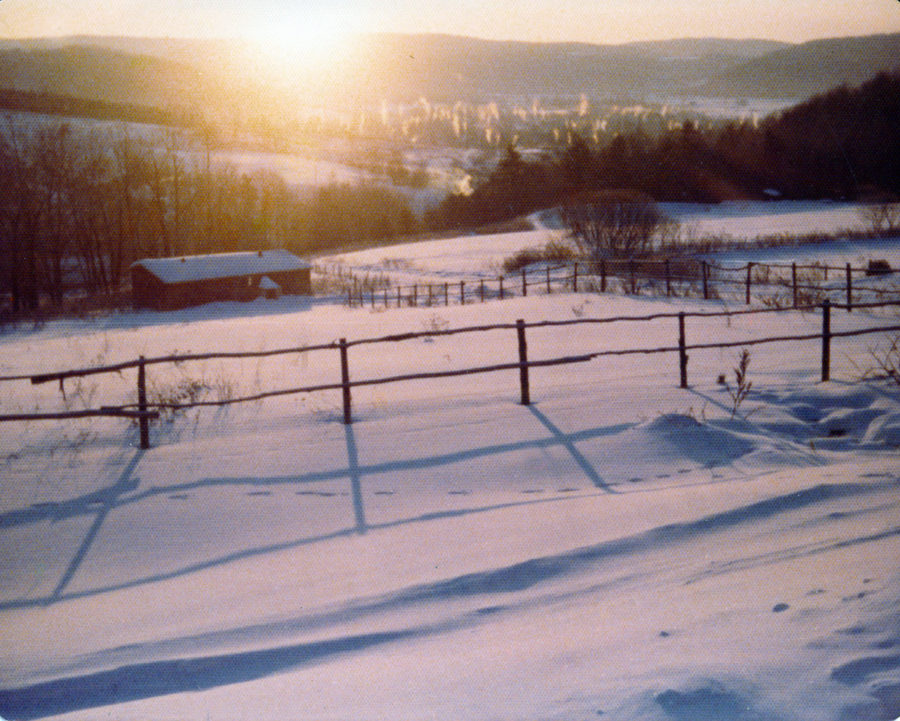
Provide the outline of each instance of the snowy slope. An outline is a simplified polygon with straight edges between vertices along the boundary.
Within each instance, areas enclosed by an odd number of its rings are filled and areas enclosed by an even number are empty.
[[[900,388],[886,379],[858,380],[883,335],[834,341],[832,382],[820,383],[816,342],[755,347],[750,359],[752,390],[736,414],[720,373],[733,385],[737,350],[691,352],[689,389],[679,389],[675,356],[637,356],[532,370],[532,406],[519,406],[517,371],[354,389],[354,425],[343,426],[338,392],[176,414],[152,428],[150,451],[136,450],[137,431],[120,419],[3,425],[0,446],[0,711],[3,718],[132,719],[748,719],[757,720],[893,719],[900,715]],[[463,307],[370,311],[288,299],[244,305],[220,304],[170,314],[130,313],[92,321],[66,321],[0,335],[0,374],[10,375],[190,350],[258,350],[480,323],[582,318],[711,307],[702,303],[559,293]],[[257,360],[209,361],[149,369],[151,385],[162,398],[192,384],[208,399],[339,379],[337,353],[324,351]],[[514,330],[350,348],[351,376],[356,379],[515,360]],[[672,318],[649,323],[530,329],[528,339],[532,359],[618,348],[671,345],[677,336]],[[65,399],[56,387],[0,382],[0,411],[91,406],[133,398],[133,373],[69,381]],[[818,331],[818,314],[687,319],[691,343]],[[834,330],[895,322],[897,317],[857,311],[833,317]]]
[[[715,205],[688,203],[662,203],[660,208],[679,224],[681,236],[688,240],[714,239],[722,242],[751,244],[758,239],[802,237],[817,234],[834,236],[834,241],[746,249],[708,254],[716,262],[740,265],[746,262],[820,264],[839,267],[851,262],[854,268],[864,268],[870,259],[885,259],[893,269],[900,268],[900,243],[897,238],[877,239],[849,239],[841,235],[864,230],[867,226],[861,217],[859,204],[816,201],[784,201],[762,202],[723,202]],[[542,249],[550,241],[565,241],[565,232],[551,213],[539,213],[531,216],[535,231],[479,235],[374,248],[319,258],[319,265],[325,268],[339,265],[360,277],[370,274],[388,277],[396,284],[456,282],[460,280],[495,279],[502,271],[503,261],[524,249]]]

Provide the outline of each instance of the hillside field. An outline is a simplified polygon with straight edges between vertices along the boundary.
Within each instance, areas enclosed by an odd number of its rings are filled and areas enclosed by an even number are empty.
[[[353,388],[353,424],[343,425],[341,391],[282,396],[244,404],[170,412],[151,427],[151,449],[139,450],[137,427],[123,418],[7,423],[0,425],[0,716],[9,721],[42,718],[127,721],[244,720],[677,721],[891,721],[900,715],[900,385],[876,372],[897,332],[834,339],[830,382],[821,383],[818,340],[750,347],[747,398],[734,401],[739,348],[691,351],[688,388],[680,389],[677,353],[611,357],[530,370],[532,405],[520,405],[518,370]],[[126,312],[0,332],[0,376],[30,374],[177,353],[291,348],[409,332],[453,330],[475,325],[723,310],[722,302],[563,292],[464,306],[393,309],[345,308],[337,298],[283,298],[165,313]],[[241,360],[216,359],[148,368],[150,400],[224,400],[275,389],[340,381],[339,355],[334,349]],[[348,364],[352,380],[516,362],[517,331],[505,329],[351,346]],[[554,236],[543,228],[525,233],[421,243],[329,259],[357,269],[381,267],[436,278],[489,275],[505,255]],[[528,328],[528,354],[534,360],[620,349],[671,346],[678,340],[676,318],[640,322]],[[36,386],[26,381],[0,381],[0,414],[76,409],[135,402],[135,373],[127,371]],[[686,319],[689,343],[818,333],[820,312],[786,313]],[[896,308],[833,312],[832,331],[899,324]],[[841,258],[897,257],[896,239],[874,248],[840,245]],[[735,208],[719,210],[715,220],[747,238],[755,235]],[[762,217],[760,234],[782,220]]]

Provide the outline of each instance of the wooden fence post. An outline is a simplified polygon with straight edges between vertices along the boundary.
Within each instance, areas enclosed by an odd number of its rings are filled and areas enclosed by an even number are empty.
[[[464,281],[460,281],[460,305],[465,305],[465,286]]]
[[[708,300],[709,296],[708,289],[708,267],[707,262],[703,259],[701,268],[702,274],[702,282],[703,296],[704,300]]]
[[[629,269],[631,289],[631,294],[635,295],[637,290],[636,285],[636,273],[634,259],[629,257]]]
[[[522,283],[522,293],[523,297],[527,297],[527,277],[525,268],[521,269]]]
[[[520,319],[516,321],[518,338],[518,342],[520,369],[520,387],[521,397],[520,401],[521,405],[530,405],[530,400],[529,377],[527,362],[527,347],[525,331],[525,324],[524,320]]]
[[[797,274],[797,269],[796,262],[792,262],[792,283],[793,303],[793,307],[796,309],[798,306],[798,297]]]
[[[830,315],[830,300],[826,298],[823,303],[822,308],[823,327],[822,328],[822,350],[821,381],[825,382],[830,380],[830,342],[831,338]]]
[[[551,271],[549,266],[547,266],[546,271],[546,286],[547,294],[551,294]]]
[[[504,300],[505,296],[504,292],[503,275],[499,276],[499,296],[500,300]]]
[[[666,293],[667,297],[671,297],[671,282],[670,263],[670,259],[666,257],[665,262],[665,271]]]
[[[351,410],[351,391],[349,377],[349,369],[346,338],[341,338],[339,342],[341,366],[343,405],[343,422],[346,426],[352,423]]]
[[[444,294],[445,306],[449,306],[449,285],[446,281],[444,284]]]
[[[578,264],[579,263],[575,262],[573,268],[573,292],[578,292]]]
[[[686,350],[685,317],[684,312],[680,312],[678,317],[679,321],[679,350],[680,372],[680,388],[688,388],[687,372],[688,356]]]
[[[482,278],[480,281],[480,287],[479,291],[480,301],[482,303],[484,303],[485,294],[485,290],[484,281]]]
[[[140,448],[145,450],[150,448],[149,435],[149,419],[146,414],[147,410],[146,381],[145,357],[140,355],[139,361],[137,382],[138,398],[138,409],[141,414],[139,419],[140,439]]]
[[[848,312],[852,312],[852,273],[851,264],[847,262],[846,267],[846,303]]]
[[[601,292],[606,292],[607,286],[607,275],[606,262],[604,258],[601,258],[600,264],[601,280]]]
[[[753,263],[748,261],[747,268],[746,285],[745,300],[745,304],[749,305],[751,302],[751,294],[752,272]]]

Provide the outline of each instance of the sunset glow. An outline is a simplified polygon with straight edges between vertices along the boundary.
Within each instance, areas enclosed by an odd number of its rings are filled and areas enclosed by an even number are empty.
[[[358,25],[358,19],[336,10],[324,11],[303,10],[285,14],[267,15],[249,27],[245,35],[270,62],[272,69],[278,72],[289,72],[297,68],[314,68],[327,64],[332,64],[344,54],[352,41],[353,35]]]

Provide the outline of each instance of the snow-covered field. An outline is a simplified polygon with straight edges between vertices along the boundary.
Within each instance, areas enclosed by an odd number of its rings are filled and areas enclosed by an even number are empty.
[[[682,237],[689,239],[711,238],[748,244],[747,249],[709,254],[717,263],[821,263],[837,267],[850,262],[854,268],[864,268],[870,259],[885,259],[895,269],[900,268],[900,242],[896,239],[842,239],[842,232],[863,230],[867,224],[861,219],[858,204],[844,203],[793,201],[751,202],[747,201],[712,205],[681,203],[661,204],[662,210],[680,225]],[[388,277],[396,284],[443,282],[495,277],[502,272],[503,261],[522,249],[542,249],[548,242],[565,240],[565,232],[552,214],[539,213],[530,217],[536,229],[531,231],[481,235],[376,248],[320,258],[319,262],[324,268],[337,264],[361,276],[368,274]],[[827,242],[775,247],[752,247],[757,239],[784,236],[801,236],[814,233],[831,234],[836,238]]]
[[[0,447],[0,715],[7,719],[44,718],[138,720],[334,719],[613,720],[891,721],[900,715],[900,386],[884,378],[859,379],[896,333],[834,340],[831,382],[820,383],[817,341],[752,347],[749,396],[735,409],[731,394],[739,349],[691,351],[688,390],[679,388],[674,354],[609,358],[531,371],[532,406],[521,406],[517,371],[353,389],[353,425],[343,426],[339,391],[173,414],[151,428],[151,450],[137,449],[137,430],[121,419],[3,424]],[[270,349],[494,322],[564,320],[722,307],[695,301],[558,293],[477,305],[377,311],[293,298],[211,306],[168,314],[146,312],[55,322],[0,334],[0,376],[45,371],[179,352]],[[338,352],[321,351],[259,359],[202,361],[148,369],[151,398],[174,398],[190,392],[215,400],[272,389],[339,381]],[[350,374],[355,379],[516,361],[516,333],[510,329],[351,347]],[[617,348],[671,346],[678,337],[675,320],[528,329],[528,356],[534,360]],[[134,372],[67,381],[65,398],[56,385],[0,382],[0,414],[132,402]],[[487,272],[484,263],[536,241],[532,236],[463,239],[369,252],[435,273]],[[819,314],[789,313],[687,320],[690,344],[819,331]],[[833,316],[833,331],[899,323],[896,313],[856,311]],[[365,255],[341,259],[362,268]]]

